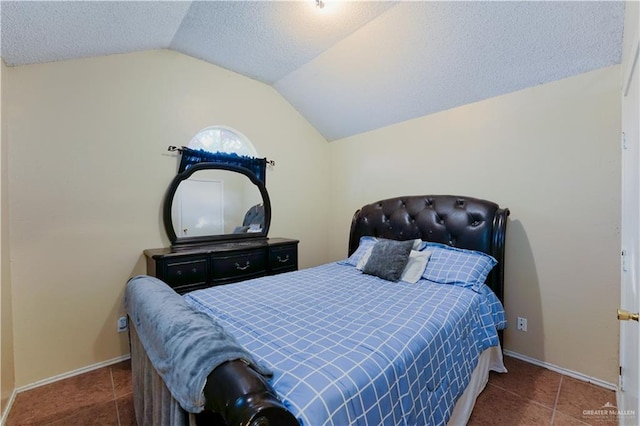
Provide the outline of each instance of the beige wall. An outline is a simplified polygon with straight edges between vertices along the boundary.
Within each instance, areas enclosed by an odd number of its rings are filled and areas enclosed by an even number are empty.
[[[505,334],[505,349],[612,383],[617,383],[618,353],[618,325],[614,313],[619,301],[620,195],[620,90],[619,67],[615,66],[431,115],[331,143],[332,178],[331,185],[333,209],[330,245],[333,260],[346,255],[347,235],[351,215],[360,205],[380,199],[407,194],[458,194],[490,199],[512,210],[507,234],[506,305],[510,327]],[[528,318],[528,333],[516,331],[514,325],[517,316]]]
[[[300,239],[300,267],[306,267],[326,262],[328,181],[324,172],[328,158],[327,142],[271,87],[201,61],[171,51],[162,50],[12,68],[7,70],[11,83],[3,111],[9,115],[8,135],[10,168],[9,176],[16,385],[21,386],[129,353],[126,334],[116,334],[116,318],[122,314],[122,297],[126,278],[145,271],[141,250],[168,245],[161,221],[161,205],[164,192],[175,173],[178,159],[166,151],[168,145],[186,145],[192,136],[204,127],[216,124],[231,126],[250,138],[260,154],[276,161],[276,167],[268,171],[267,184],[273,206],[271,235]]]
[[[10,268],[8,199],[8,157],[5,116],[3,109],[6,79],[6,69],[4,62],[0,59],[0,322],[1,326],[0,333],[0,418],[4,415],[7,404],[15,388],[14,363],[12,298],[10,272]]]

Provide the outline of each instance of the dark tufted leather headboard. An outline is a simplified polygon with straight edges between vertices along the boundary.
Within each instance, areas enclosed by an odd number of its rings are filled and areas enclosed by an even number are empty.
[[[420,238],[425,241],[442,243],[461,248],[482,251],[494,257],[499,262],[489,275],[486,282],[502,302],[504,293],[504,265],[506,226],[509,209],[501,209],[497,204],[485,200],[462,196],[442,195],[423,195],[392,198],[365,205],[355,213],[352,221],[349,242],[349,256],[357,249],[361,236],[372,236],[400,240]]]

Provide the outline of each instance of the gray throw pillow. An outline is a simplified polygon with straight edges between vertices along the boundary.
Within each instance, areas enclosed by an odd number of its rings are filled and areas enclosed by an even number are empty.
[[[399,241],[384,239],[380,239],[372,249],[371,254],[362,271],[367,274],[376,276],[389,281],[398,282],[408,262],[410,253],[413,245],[413,240]]]

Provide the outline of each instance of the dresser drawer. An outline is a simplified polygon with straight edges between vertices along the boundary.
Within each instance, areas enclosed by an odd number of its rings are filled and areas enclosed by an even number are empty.
[[[285,270],[290,271],[297,270],[297,244],[288,245],[275,247],[270,247],[269,252],[269,270],[274,273],[281,272]]]
[[[252,240],[226,241],[193,247],[183,250],[176,250],[172,248],[148,249],[144,251],[147,262],[147,274],[163,280],[177,292],[181,294],[198,289],[227,284],[259,277],[297,270],[298,264],[297,248],[298,240],[282,238],[273,238],[263,239],[257,238]]]
[[[248,278],[252,276],[258,276],[266,274],[266,250],[261,249],[228,255],[216,255],[212,257],[212,278],[214,281],[229,280],[236,280],[240,278]]]
[[[165,268],[163,280],[172,287],[181,286],[191,284],[206,284],[208,272],[207,263],[207,257],[202,258],[195,258],[181,259],[173,261],[167,261],[165,264]]]

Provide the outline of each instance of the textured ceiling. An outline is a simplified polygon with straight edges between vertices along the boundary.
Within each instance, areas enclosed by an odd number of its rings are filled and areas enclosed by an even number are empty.
[[[318,10],[314,1],[79,1],[2,1],[0,5],[1,56],[8,65],[13,66],[152,49],[168,48],[196,57],[272,85],[330,141],[491,97],[620,63],[625,3],[608,1],[530,2],[460,2],[415,1],[411,2],[325,1],[327,7]]]

